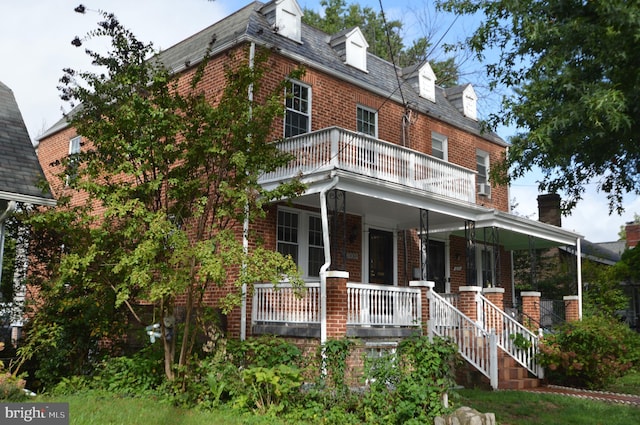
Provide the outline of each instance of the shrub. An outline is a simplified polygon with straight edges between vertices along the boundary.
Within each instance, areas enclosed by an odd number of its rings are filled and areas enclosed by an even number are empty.
[[[19,401],[25,399],[26,397],[24,390],[25,386],[25,382],[22,378],[14,376],[9,372],[2,372],[2,364],[0,361],[0,400],[11,401]]]
[[[369,362],[367,368],[372,379],[369,391],[365,394],[364,404],[367,423],[375,423],[410,424],[431,423],[435,417],[446,412],[443,402],[443,395],[450,392],[455,384],[455,366],[459,359],[456,346],[448,340],[436,338],[431,343],[428,338],[417,336],[400,341],[396,354],[392,353]]]
[[[635,365],[640,364],[640,336],[618,321],[600,316],[589,316],[580,321],[566,323],[556,333],[546,336],[541,344],[539,357],[541,365],[545,367],[547,378],[553,383],[597,389],[603,389]]]
[[[124,356],[109,358],[101,363],[94,378],[94,386],[111,392],[131,395],[140,394],[154,390],[161,386],[164,381],[165,376],[163,367],[162,352],[155,347],[150,346],[129,357]]]

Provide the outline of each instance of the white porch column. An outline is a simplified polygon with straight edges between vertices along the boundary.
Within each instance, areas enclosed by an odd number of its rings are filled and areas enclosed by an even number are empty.
[[[580,321],[582,318],[582,284],[581,261],[581,239],[577,237],[576,244],[576,251],[577,273],[577,281],[578,303],[578,315]]]

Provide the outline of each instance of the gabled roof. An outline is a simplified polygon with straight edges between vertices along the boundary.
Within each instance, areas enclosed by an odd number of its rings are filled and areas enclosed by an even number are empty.
[[[22,116],[12,91],[0,81],[0,200],[21,202],[42,205],[55,205],[55,201],[50,193],[42,190],[41,185],[46,181],[29,136]]]
[[[494,133],[488,131],[478,122],[463,115],[448,99],[443,88],[436,87],[435,103],[422,98],[409,81],[402,79],[402,96],[398,87],[398,75],[402,78],[402,69],[370,53],[367,53],[367,73],[346,64],[340,52],[331,46],[331,35],[303,23],[301,29],[301,42],[297,42],[281,35],[261,12],[266,4],[257,1],[252,3],[160,53],[157,58],[172,72],[177,73],[194,66],[202,60],[209,48],[213,56],[241,43],[252,42],[271,49],[304,65],[324,72],[400,103],[404,100],[411,108],[448,123],[456,127],[506,147],[507,143]],[[66,120],[63,119],[46,132],[44,137],[66,128]]]

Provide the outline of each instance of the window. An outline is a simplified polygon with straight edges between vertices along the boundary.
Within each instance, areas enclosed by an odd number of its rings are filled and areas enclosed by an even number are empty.
[[[69,146],[69,160],[68,167],[69,173],[66,177],[66,184],[69,185],[77,176],[77,172],[78,160],[77,156],[81,151],[81,136],[77,136],[70,139]]]
[[[477,191],[479,195],[488,196],[490,195],[490,187],[488,175],[489,171],[489,154],[485,152],[478,150],[476,155],[477,163]]]
[[[436,132],[432,132],[432,156],[447,161],[448,159],[448,141],[447,137],[441,134]]]
[[[295,263],[301,268],[304,275],[311,277],[319,277],[320,268],[324,263],[324,247],[323,240],[322,225],[320,217],[306,212],[282,209],[278,211],[277,234],[277,251],[284,255],[290,255]]]
[[[478,249],[480,257],[478,264],[481,266],[477,269],[479,286],[486,287],[492,287],[497,286],[495,270],[494,263],[495,265],[494,256],[494,248],[490,246],[485,246],[479,249]]]
[[[289,137],[309,132],[310,128],[310,112],[311,108],[310,87],[295,82],[291,82],[288,87],[286,93],[286,110],[284,136]]]
[[[374,110],[359,106],[357,108],[357,131],[377,138],[377,112]]]

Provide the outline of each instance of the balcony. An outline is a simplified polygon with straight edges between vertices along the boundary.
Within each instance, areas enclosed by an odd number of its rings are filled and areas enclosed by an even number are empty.
[[[293,137],[278,143],[280,149],[293,155],[294,159],[287,166],[263,175],[260,179],[261,184],[273,183],[299,176],[303,176],[333,170],[340,170],[396,184],[461,201],[475,203],[476,172],[416,151],[362,134],[335,127],[331,127],[322,130]]]

